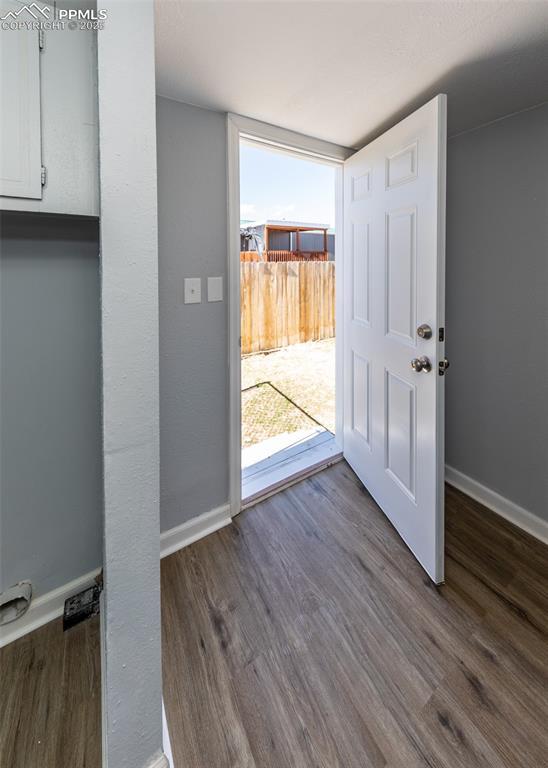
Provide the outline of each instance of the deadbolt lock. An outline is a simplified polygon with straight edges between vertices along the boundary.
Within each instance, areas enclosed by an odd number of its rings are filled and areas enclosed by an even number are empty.
[[[432,336],[432,331],[431,327],[427,324],[421,324],[417,329],[417,334],[420,338],[425,339],[430,339]]]
[[[432,366],[430,361],[427,357],[423,356],[422,357],[413,359],[411,362],[411,366],[414,371],[418,373],[422,371],[426,373],[431,372]]]

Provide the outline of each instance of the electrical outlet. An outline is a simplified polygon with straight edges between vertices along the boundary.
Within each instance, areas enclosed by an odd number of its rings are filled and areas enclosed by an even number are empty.
[[[63,632],[86,619],[99,614],[100,606],[100,599],[101,587],[96,584],[67,599],[65,603],[63,617]]]

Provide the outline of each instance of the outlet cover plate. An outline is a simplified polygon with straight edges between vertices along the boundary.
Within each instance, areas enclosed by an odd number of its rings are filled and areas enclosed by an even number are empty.
[[[219,302],[223,300],[223,277],[208,277],[207,282],[208,298],[208,302]]]

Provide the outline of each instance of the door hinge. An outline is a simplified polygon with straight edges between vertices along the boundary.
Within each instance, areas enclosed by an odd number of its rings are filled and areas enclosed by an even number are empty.
[[[47,170],[45,166],[41,166],[41,185],[44,186],[46,185],[47,177]]]
[[[39,43],[39,49],[43,51],[45,44],[45,40],[44,31],[43,29],[39,29],[38,39]]]

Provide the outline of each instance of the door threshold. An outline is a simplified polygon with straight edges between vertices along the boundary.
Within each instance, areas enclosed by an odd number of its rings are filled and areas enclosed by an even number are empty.
[[[265,459],[245,468],[242,472],[242,510],[337,462],[342,459],[342,452],[336,443],[335,438],[330,432],[324,432],[294,446],[280,451]]]

